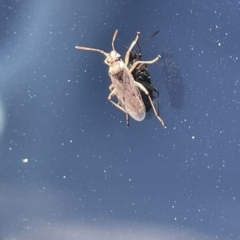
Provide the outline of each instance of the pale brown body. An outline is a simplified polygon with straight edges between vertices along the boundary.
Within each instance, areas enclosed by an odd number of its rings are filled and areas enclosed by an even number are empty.
[[[110,69],[109,73],[112,83],[109,88],[111,92],[108,98],[111,102],[113,100],[111,100],[114,95],[117,97],[118,101],[118,105],[122,107],[122,109],[121,110],[128,114],[134,119],[138,121],[142,121],[145,117],[146,113],[145,107],[139,90],[136,86],[135,82],[129,70],[128,69],[122,70],[122,66],[125,66],[122,60],[119,60],[113,64],[113,68]]]

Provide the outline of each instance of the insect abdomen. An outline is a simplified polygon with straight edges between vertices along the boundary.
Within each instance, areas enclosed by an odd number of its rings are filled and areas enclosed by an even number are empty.
[[[128,101],[125,101],[125,108],[129,114],[133,119],[137,121],[143,121],[146,115],[145,105],[144,107],[142,100],[138,95],[138,97],[134,96],[133,97],[129,96],[128,99]]]

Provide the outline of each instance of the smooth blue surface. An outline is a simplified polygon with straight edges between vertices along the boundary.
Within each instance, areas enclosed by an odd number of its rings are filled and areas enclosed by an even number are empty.
[[[239,16],[240,4],[235,1],[177,1],[96,1],[25,0],[19,1],[0,0],[0,119],[0,239],[136,239],[240,239],[240,233],[240,111],[240,72],[239,63],[240,47]],[[126,128],[125,115],[107,101],[109,80],[103,56],[99,53],[75,50],[75,45],[89,46],[110,51],[112,35],[115,29],[119,30],[115,45],[117,51],[125,55],[125,46],[129,46],[138,30],[142,41],[159,29],[159,34],[142,47],[143,58],[149,60],[165,49],[170,49],[181,71],[187,90],[183,105],[179,110],[169,106],[169,97],[163,83],[160,62],[149,66],[154,84],[160,92],[160,112],[168,127],[164,129],[152,113],[142,122],[130,121],[130,127]]]

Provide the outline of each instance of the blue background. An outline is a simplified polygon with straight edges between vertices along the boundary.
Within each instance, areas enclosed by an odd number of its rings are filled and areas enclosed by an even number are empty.
[[[240,47],[239,15],[240,5],[237,1],[182,0],[144,1],[48,0],[0,0],[0,7],[0,201],[0,239],[139,239],[240,239],[240,127],[239,123],[240,109],[240,72],[239,63]],[[160,62],[149,66],[154,86],[160,91],[160,113],[168,127],[164,129],[151,112],[143,122],[130,121],[130,127],[126,127],[124,114],[107,101],[110,82],[103,56],[99,53],[75,50],[74,45],[92,46],[110,52],[112,35],[115,29],[119,30],[115,45],[116,50],[124,56],[126,49],[134,39],[137,31],[141,31],[140,42],[159,29],[159,34],[142,47],[143,58],[149,60],[165,49],[171,50],[181,72],[186,89],[183,106],[179,109],[172,108],[169,103],[169,96],[163,83]]]

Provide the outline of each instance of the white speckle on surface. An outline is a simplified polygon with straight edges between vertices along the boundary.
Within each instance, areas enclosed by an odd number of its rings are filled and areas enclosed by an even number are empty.
[[[28,158],[24,158],[23,160],[22,158],[22,163],[28,163]]]

